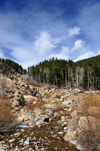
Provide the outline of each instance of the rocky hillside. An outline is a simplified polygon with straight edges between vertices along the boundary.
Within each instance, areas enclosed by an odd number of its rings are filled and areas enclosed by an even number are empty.
[[[28,76],[22,75],[17,79],[12,80],[3,76],[1,81],[5,80],[5,84],[3,90],[3,94],[6,95],[6,99],[8,102],[4,105],[4,98],[1,98],[0,103],[1,103],[0,107],[0,115],[1,113],[3,118],[0,121],[0,131],[2,132],[0,135],[0,149],[4,150],[13,151],[31,150],[38,151],[36,150],[51,151],[51,150],[66,151],[71,150],[76,151],[77,149],[82,150],[100,150],[100,98],[100,91],[83,91],[79,89],[69,89],[65,88],[61,89],[53,85],[49,85],[47,84],[42,86],[35,81],[31,80],[28,80]],[[5,114],[8,118],[8,121],[6,121]],[[8,133],[6,132],[12,130],[13,131]],[[6,111],[4,109],[6,104]],[[13,117],[12,114],[9,113],[13,113]],[[13,128],[16,127],[16,129]]]

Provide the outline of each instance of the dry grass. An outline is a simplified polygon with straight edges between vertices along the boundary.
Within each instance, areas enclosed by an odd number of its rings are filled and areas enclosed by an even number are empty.
[[[31,101],[33,102],[37,99],[34,98],[32,98]]]
[[[37,102],[36,104],[28,104],[26,105],[26,109],[32,111],[36,108],[40,108],[43,104],[44,106],[44,102],[43,101],[39,101],[41,102]]]
[[[52,104],[61,105],[62,102],[55,98],[56,99],[54,99],[51,101],[49,102]]]
[[[46,113],[47,108],[44,106],[42,106],[41,110],[41,114],[45,115]]]
[[[99,151],[100,147],[99,149],[100,139],[100,126],[99,128],[95,130],[96,131],[90,130],[82,131],[79,136],[78,141],[82,147],[86,148],[86,151]]]
[[[4,131],[9,129],[13,127],[16,123],[16,117],[14,113],[12,113],[12,109],[7,97],[1,97],[0,100],[0,131]]]
[[[50,93],[49,92],[45,92],[44,95],[46,98],[50,98]]]
[[[61,95],[60,94],[56,94],[56,98],[60,99],[61,97]]]
[[[27,83],[28,85],[32,85],[36,87],[40,87],[40,84],[36,81],[32,80],[28,80]]]
[[[64,107],[66,106],[63,105],[57,105],[55,109],[57,111],[64,111]]]
[[[100,97],[99,96],[92,93],[85,95],[79,103],[78,107],[78,111],[79,109],[81,111],[83,115],[89,115],[88,110],[90,107],[97,107],[99,111],[100,114]],[[95,116],[94,114],[93,116]],[[97,114],[97,116],[98,116],[98,115]]]
[[[78,110],[78,111],[82,111],[79,113],[83,115],[81,116],[92,117],[90,116],[94,117],[95,120],[94,121],[90,121],[90,123],[88,119],[89,129],[90,130],[85,130],[80,133],[78,137],[78,142],[79,142],[81,146],[86,148],[86,151],[88,150],[91,151],[99,151],[100,147],[98,150],[98,147],[100,143],[100,121],[99,123],[100,119],[100,99],[99,95],[96,95],[91,93],[86,95],[85,95],[79,103]],[[97,125],[94,129],[94,126],[93,125]]]

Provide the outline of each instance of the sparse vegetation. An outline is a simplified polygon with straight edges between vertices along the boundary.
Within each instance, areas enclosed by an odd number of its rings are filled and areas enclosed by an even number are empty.
[[[25,104],[25,99],[23,95],[19,90],[18,93],[20,97],[19,105],[24,106]]]
[[[64,111],[64,107],[66,106],[63,105],[57,105],[55,109],[57,111]]]
[[[16,123],[16,117],[14,113],[12,111],[11,105],[7,99],[9,98],[5,97],[0,97],[0,131],[6,131],[14,127]]]
[[[48,98],[50,97],[50,93],[46,92],[45,91],[44,95],[47,99]]]
[[[90,94],[87,94],[83,97],[81,101],[78,102],[78,110],[82,111],[81,114],[88,116],[89,115],[89,111],[88,113],[90,107],[97,107],[98,111],[99,110],[98,114],[94,114],[91,116],[99,117],[100,119],[100,99],[99,95],[96,95],[92,93],[88,93]]]
[[[24,99],[23,94],[20,94],[20,102],[19,102],[21,106],[24,106],[25,104],[25,97]]]
[[[40,84],[36,81],[28,79],[30,80],[27,81],[27,85],[32,85],[36,87],[40,87]]]
[[[39,101],[41,102],[37,102],[36,104],[26,104],[26,109],[28,109],[28,110],[32,111],[36,108],[40,108],[43,104],[44,106],[44,102],[43,101]]]
[[[85,129],[82,131],[81,132],[78,136],[78,141],[82,147],[86,148],[86,151],[90,150],[91,151],[99,151],[100,149],[100,145],[99,147],[100,143],[100,99],[99,95],[96,95],[91,93],[86,95],[85,95],[79,103],[78,110],[78,111],[82,111],[79,113],[83,116],[85,116],[88,122],[88,127],[85,131]]]
[[[61,95],[57,94],[56,93],[56,98],[60,99],[61,97]]]
[[[87,149],[84,151],[100,151],[100,149],[98,145],[100,144],[100,127],[97,128],[97,129],[93,131],[94,130],[90,130],[82,131],[79,136],[78,141],[81,143],[79,144],[85,148]]]

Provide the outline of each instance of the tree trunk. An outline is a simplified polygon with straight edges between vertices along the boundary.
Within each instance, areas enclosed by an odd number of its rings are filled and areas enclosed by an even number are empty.
[[[95,78],[96,84],[96,91],[97,89],[97,77]]]
[[[93,78],[93,88],[94,86],[94,76]]]
[[[89,80],[90,82],[89,77],[89,71],[88,74],[88,91],[89,89]]]
[[[56,82],[56,86],[58,86],[57,77],[57,75],[55,75]]]
[[[77,72],[77,76],[76,80],[77,78],[76,82],[77,88],[78,86],[78,74]]]
[[[67,74],[65,74],[65,83],[67,87]]]
[[[69,87],[69,69],[68,71],[68,89]]]

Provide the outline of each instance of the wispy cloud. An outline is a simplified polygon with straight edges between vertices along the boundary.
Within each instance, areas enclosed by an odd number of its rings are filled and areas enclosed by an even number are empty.
[[[79,35],[80,33],[80,28],[79,27],[76,27],[68,29],[68,36],[71,37],[75,35]]]
[[[81,50],[81,51],[85,49],[85,41],[81,40],[83,39],[79,39],[75,41],[74,46],[72,49],[72,51],[77,50]]]
[[[62,46],[61,50],[57,53],[56,54],[52,54],[50,57],[50,58],[55,57],[53,58],[64,59],[66,60],[70,58],[69,54],[70,56],[70,51],[68,47],[66,47]]]
[[[74,62],[88,58],[95,56],[100,54],[100,52],[96,51],[98,52],[89,51],[84,53],[83,53],[77,57],[74,61]]]
[[[5,57],[1,49],[0,50],[0,58],[5,58]]]
[[[100,51],[100,41],[99,43],[100,35],[100,1],[95,0],[95,3],[90,2],[90,0],[88,4],[87,0],[82,1],[78,0],[78,6],[76,2],[61,0],[63,1],[57,0],[47,2],[46,0],[42,1],[36,0],[38,1],[30,0],[30,2],[27,0],[23,1],[19,0],[20,1],[14,0],[14,2],[10,1],[4,1],[4,7],[0,4],[0,57],[6,58],[8,57],[13,58],[15,62],[21,63],[24,68],[26,68],[34,64],[34,65],[42,61],[51,57],[56,57],[59,59],[72,59],[77,60],[86,57],[90,57],[98,53],[98,48]],[[83,54],[84,51],[84,56]]]

